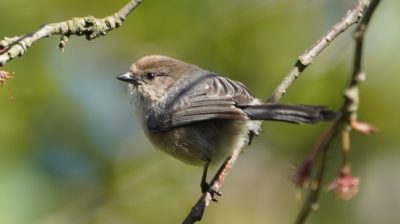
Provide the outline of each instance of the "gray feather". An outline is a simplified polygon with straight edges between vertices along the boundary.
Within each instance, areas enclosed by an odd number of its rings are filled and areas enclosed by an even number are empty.
[[[336,117],[336,113],[322,106],[302,105],[278,104],[262,104],[258,105],[241,106],[242,111],[247,115],[249,119],[254,120],[264,120],[281,121],[293,123],[315,123],[321,121],[326,121],[334,119]]]

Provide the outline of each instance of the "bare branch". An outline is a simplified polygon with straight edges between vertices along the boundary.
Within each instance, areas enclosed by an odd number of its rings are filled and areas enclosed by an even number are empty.
[[[268,100],[268,102],[278,102],[294,81],[308,65],[310,65],[319,54],[340,34],[359,21],[370,4],[370,0],[359,0],[354,3],[352,7],[341,20],[337,23],[322,37],[299,57],[294,67],[284,78],[274,91]],[[209,205],[212,198],[210,194],[206,191],[200,198],[191,210],[183,223],[186,224],[195,223],[196,221],[200,221],[204,213],[206,207]],[[221,167],[220,170],[224,170],[224,172],[218,172],[209,186],[214,190],[219,191],[223,183],[223,180],[235,163],[240,153],[236,152],[231,157],[227,159]],[[338,123],[334,123],[330,129],[324,134],[328,137],[321,139],[321,144],[316,146],[318,151],[323,151],[323,158],[325,158],[325,152],[324,148],[328,148],[332,137],[336,131]],[[322,179],[325,163],[321,163],[319,170],[320,175]],[[308,200],[310,205],[317,200],[317,195],[315,195]],[[309,207],[301,209],[306,211]],[[304,212],[300,212],[305,214],[309,211]]]
[[[238,158],[240,154],[241,150],[239,150],[234,152],[232,156],[228,157],[221,166],[213,178],[210,184],[210,189],[214,192],[219,192],[221,188],[225,178],[235,163]],[[213,194],[212,196],[210,192],[205,192],[199,199],[195,205],[193,207],[183,222],[183,224],[191,224],[201,220],[204,214],[205,210],[205,209],[210,203],[213,199]]]
[[[75,18],[66,21],[44,25],[34,32],[26,35],[11,37],[12,38],[4,37],[0,42],[0,66],[4,65],[11,60],[23,55],[33,43],[43,38],[55,35],[61,35],[61,38],[59,46],[62,51],[69,36],[73,35],[80,36],[84,35],[88,41],[107,34],[108,32],[121,26],[126,17],[141,3],[141,0],[132,0],[116,13],[110,16],[100,19],[90,16],[79,18]]]
[[[373,13],[381,0],[372,0],[360,22],[360,23],[354,33],[355,45],[355,49],[353,71],[349,84],[344,93],[344,99],[340,110],[341,115],[321,137],[321,141],[317,144],[316,148],[321,154],[321,156],[314,180],[312,181],[316,183],[316,188],[311,188],[309,193],[296,219],[295,223],[300,224],[304,223],[306,219],[313,209],[314,206],[317,202],[321,187],[322,177],[323,179],[326,163],[326,155],[330,144],[334,136],[339,130],[343,123],[345,126],[342,131],[349,132],[352,122],[356,121],[359,101],[359,92],[358,87],[365,78],[365,74],[363,73],[361,68],[362,62],[362,51],[365,32]],[[349,164],[348,155],[350,147],[349,139],[345,139],[345,145],[343,148],[344,155],[343,156],[343,167],[349,169]],[[348,132],[345,136],[349,138]]]
[[[320,140],[315,147],[316,152],[320,155],[319,159],[320,159],[313,182],[313,186],[310,191],[295,221],[295,224],[300,224],[304,223],[306,219],[312,210],[317,207],[316,205],[321,187],[321,181],[323,177],[325,170],[327,158],[327,153],[329,146],[338,130],[339,123],[340,117],[321,135]]]
[[[301,74],[315,59],[335,38],[354,24],[358,22],[363,15],[365,10],[368,6],[370,4],[370,0],[357,0],[353,5],[351,9],[350,8],[344,17],[338,22],[323,36],[313,45],[301,55],[299,57],[291,71],[287,74],[281,82],[276,88],[270,97],[269,96],[268,102],[277,102],[285,94],[288,89],[293,83]]]

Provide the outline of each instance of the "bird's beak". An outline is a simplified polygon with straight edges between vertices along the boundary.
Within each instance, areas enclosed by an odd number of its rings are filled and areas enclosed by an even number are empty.
[[[139,83],[138,80],[135,78],[131,72],[126,72],[128,73],[125,73],[116,77],[118,80],[131,83],[135,85],[136,87]]]

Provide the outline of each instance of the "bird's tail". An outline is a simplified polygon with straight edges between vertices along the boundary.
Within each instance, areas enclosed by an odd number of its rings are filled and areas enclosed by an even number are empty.
[[[248,105],[241,107],[244,113],[252,120],[262,120],[281,121],[293,123],[315,123],[321,121],[327,121],[335,119],[337,115],[337,113],[323,106],[305,105],[277,104],[273,103],[266,103],[268,104],[252,105]]]

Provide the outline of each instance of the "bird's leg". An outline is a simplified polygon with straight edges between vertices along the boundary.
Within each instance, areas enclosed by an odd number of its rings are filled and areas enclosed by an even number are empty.
[[[211,195],[213,201],[216,202],[217,202],[217,199],[214,198],[215,195],[221,196],[221,193],[217,191],[216,191],[211,188],[209,183],[207,183],[207,175],[208,169],[210,162],[210,160],[207,160],[204,166],[202,176],[200,185],[202,193],[209,192]]]
[[[257,135],[255,132],[251,131],[249,131],[248,134],[248,143],[246,144],[251,145],[253,137]]]
[[[209,184],[207,182],[207,175],[208,169],[210,162],[210,160],[207,160],[203,168],[203,172],[202,174],[201,181],[200,185],[202,193],[204,193],[208,191],[209,189]]]

